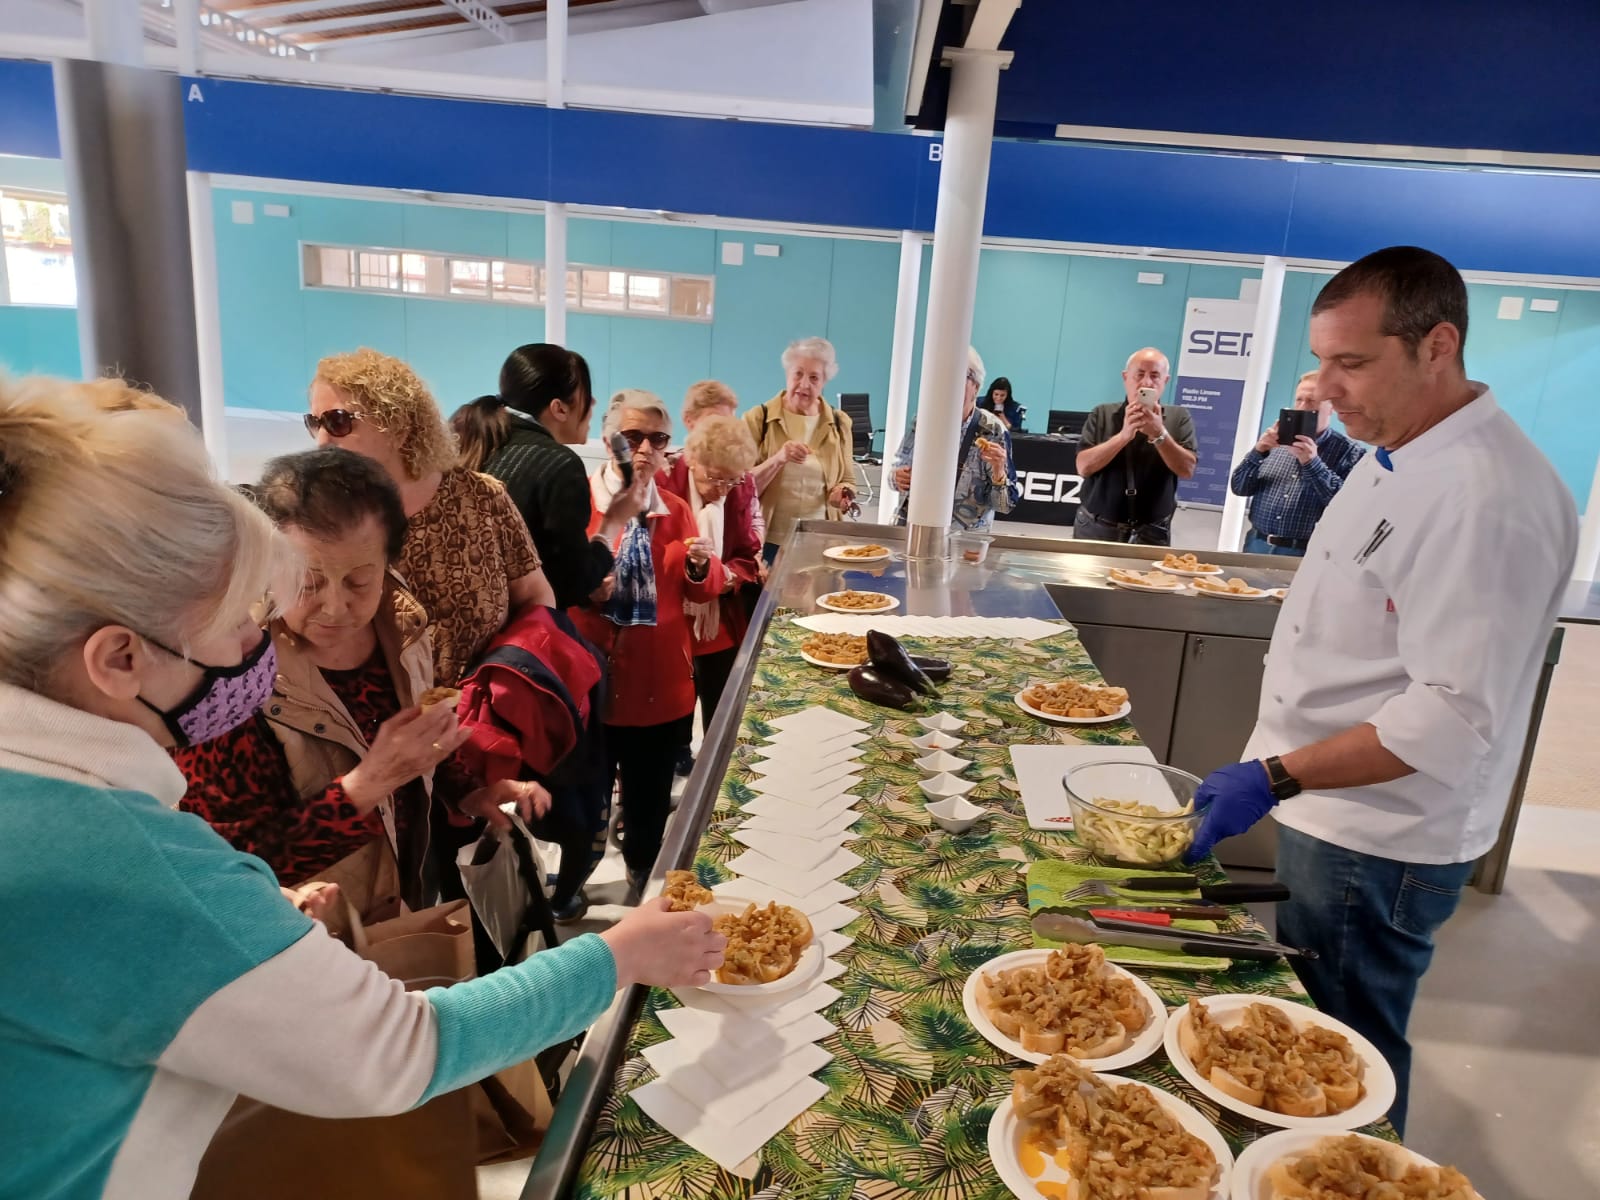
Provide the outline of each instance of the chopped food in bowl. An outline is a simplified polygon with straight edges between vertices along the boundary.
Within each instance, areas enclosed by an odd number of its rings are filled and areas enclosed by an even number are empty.
[[[1101,862],[1121,867],[1158,868],[1178,866],[1192,843],[1201,815],[1194,810],[1194,798],[1201,781],[1185,771],[1153,763],[1115,760],[1080,764],[1067,772],[1063,779],[1077,840]]]

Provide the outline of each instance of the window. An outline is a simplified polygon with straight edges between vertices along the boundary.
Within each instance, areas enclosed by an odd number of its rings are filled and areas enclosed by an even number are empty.
[[[8,299],[11,304],[73,306],[77,300],[69,215],[64,196],[0,191],[0,228],[3,232],[6,288],[0,299]]]
[[[660,315],[664,315],[668,312],[667,297],[670,286],[670,277],[652,274],[630,273],[627,277],[629,311]]]
[[[474,260],[452,259],[450,263],[450,294],[485,299],[489,297],[490,263],[486,260]]]
[[[625,309],[626,303],[627,273],[623,271],[587,268],[582,270],[582,290],[581,307],[587,310],[604,311]]]
[[[309,288],[366,291],[435,298],[522,305],[543,305],[549,278],[538,263],[492,258],[457,257],[444,253],[308,244],[301,246],[303,286]],[[574,311],[703,322],[712,320],[715,280],[711,277],[576,264],[568,268],[565,281],[567,304]],[[10,250],[10,220],[8,215],[7,246]]]
[[[713,279],[678,275],[673,281],[671,292],[671,315],[676,318],[693,320],[708,321],[712,319]]]
[[[500,261],[494,261],[492,268],[492,292],[495,299],[516,303],[535,304],[542,298],[538,285],[540,269],[531,264]]]
[[[400,278],[399,254],[361,251],[357,253],[358,286],[364,289],[393,290],[398,287]]]

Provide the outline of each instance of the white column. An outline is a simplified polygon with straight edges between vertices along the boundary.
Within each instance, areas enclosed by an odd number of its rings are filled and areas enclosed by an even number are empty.
[[[87,38],[90,60],[124,66],[144,66],[142,6],[129,0],[88,0],[84,6]]]
[[[566,345],[567,294],[565,286],[567,271],[567,205],[560,203],[548,202],[545,206],[545,342]]]
[[[1598,459],[1586,507],[1583,513],[1579,544],[1573,570],[1573,578],[1586,581],[1594,579],[1600,570],[1600,461]]]
[[[189,171],[186,176],[197,349],[203,436],[215,469],[221,478],[230,479],[226,419],[213,194],[209,173]]]
[[[567,272],[567,205],[549,200],[545,206],[545,342],[563,345],[567,342],[567,300],[565,287]],[[552,110],[564,109],[567,44],[568,0],[548,0],[546,7],[546,104]]]
[[[913,557],[944,557],[952,510],[961,424],[960,418],[975,299],[999,72],[1010,60],[1010,52],[956,49],[945,52],[951,63],[951,79],[935,225],[909,509],[908,553]]]
[[[1253,334],[1234,445],[1229,467],[1230,471],[1258,439],[1262,424],[1265,397],[1271,373],[1281,310],[1286,264],[1282,257],[1268,256],[1263,260],[1263,271],[1256,306]],[[1242,544],[1249,499],[1234,494],[1230,488],[1225,497],[1217,548],[1221,552],[1237,552]]]
[[[924,239],[920,231],[902,231],[897,295],[883,444],[883,478],[879,493],[879,523],[893,523],[900,495],[892,489],[892,458],[898,449],[906,428],[915,339],[915,329],[919,297]]]
[[[174,0],[173,8],[178,56],[178,68],[180,74],[191,77],[199,73],[201,55],[199,23],[200,0]]]

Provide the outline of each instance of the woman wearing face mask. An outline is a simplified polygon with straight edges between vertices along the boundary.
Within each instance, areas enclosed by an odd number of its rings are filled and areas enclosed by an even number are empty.
[[[701,416],[696,419],[677,464],[657,478],[660,486],[688,501],[701,536],[706,538],[727,572],[722,592],[715,602],[689,601],[688,609],[693,635],[694,675],[703,725],[708,728],[717,709],[747,624],[745,610],[736,593],[738,585],[756,582],[762,544],[751,522],[751,490],[743,487],[756,457],[755,447],[744,424],[730,416]]]
[[[270,462],[252,495],[306,561],[306,578],[269,630],[277,661],[272,695],[263,711],[222,737],[173,753],[190,786],[179,807],[202,817],[237,848],[265,859],[283,884],[299,885],[379,838],[394,852],[402,898],[413,910],[431,903],[439,888],[427,856],[430,798],[439,792],[461,812],[502,827],[508,823],[498,805],[515,801],[526,821],[547,810],[551,799],[537,784],[508,781],[481,790],[446,762],[466,737],[448,702],[421,709],[418,701],[433,685],[433,661],[426,614],[391,569],[405,541],[406,523],[397,488],[373,460],[330,449],[281,457]]]
[[[781,358],[787,381],[784,391],[744,417],[763,461],[753,470],[767,530],[766,558],[769,564],[800,520],[838,518],[855,503],[852,421],[846,413],[825,403],[823,388],[839,371],[834,347],[826,339],[812,337],[792,342]]]
[[[608,655],[610,687],[604,717],[607,752],[620,778],[622,810],[628,827],[624,851],[630,886],[629,902],[636,903],[660,850],[668,813],[676,753],[686,739],[695,701],[691,647],[692,631],[684,609],[686,602],[715,602],[724,590],[725,571],[710,540],[702,536],[687,502],[657,486],[655,479],[670,440],[671,418],[659,396],[630,388],[614,395],[604,418],[603,435],[620,434],[632,449],[631,476],[651,480],[643,514],[631,521],[612,547],[616,562],[612,591],[604,604],[572,614],[586,637]],[[616,464],[607,464],[591,476],[591,530],[598,530],[613,498],[629,484]]]
[[[262,861],[234,850],[203,822],[173,810],[186,785],[166,749],[223,735],[251,718],[271,692],[276,656],[251,611],[262,594],[293,595],[300,574],[291,550],[250,502],[214,481],[200,439],[179,411],[112,379],[83,384],[41,379],[0,383],[0,889],[6,909],[6,972],[0,990],[0,1078],[28,1085],[0,1122],[0,1196],[187,1197],[203,1150],[238,1093],[312,1116],[351,1117],[401,1112],[516,1063],[586,1027],[609,1005],[618,984],[698,985],[721,960],[721,942],[703,913],[673,914],[654,904],[600,935],[586,935],[480,980],[408,993],[292,908]]]

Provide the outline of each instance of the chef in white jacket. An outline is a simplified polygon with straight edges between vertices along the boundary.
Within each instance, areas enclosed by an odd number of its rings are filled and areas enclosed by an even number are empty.
[[[1278,874],[1295,895],[1277,911],[1279,936],[1320,956],[1295,965],[1316,1004],[1370,1038],[1393,1067],[1399,1084],[1390,1120],[1403,1132],[1411,1052],[1405,1033],[1417,986],[1431,959],[1434,932],[1453,914],[1474,862],[1494,844],[1515,775],[1543,655],[1576,552],[1577,521],[1572,497],[1547,461],[1482,384],[1467,379],[1462,355],[1468,306],[1465,284],[1449,261],[1418,247],[1394,247],[1371,254],[1335,275],[1313,304],[1309,340],[1318,360],[1317,399],[1330,401],[1351,436],[1379,448],[1357,466],[1318,524],[1278,619],[1267,660],[1256,727],[1242,762],[1212,773],[1198,793],[1206,814],[1190,856],[1196,858],[1272,811],[1279,824]]]

